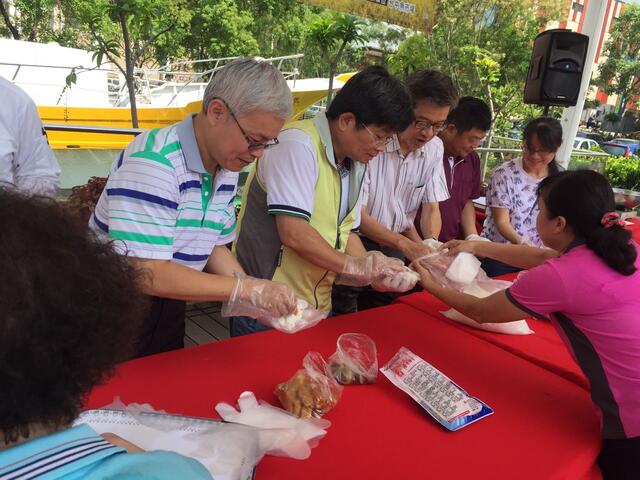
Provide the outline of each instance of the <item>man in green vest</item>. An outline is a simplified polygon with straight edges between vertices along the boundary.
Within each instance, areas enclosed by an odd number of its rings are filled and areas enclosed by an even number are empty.
[[[265,153],[252,169],[244,189],[238,235],[233,247],[238,259],[247,275],[287,283],[299,297],[315,308],[331,311],[331,293],[334,282],[355,286],[371,285],[375,289],[386,291],[406,291],[414,286],[404,281],[390,286],[389,278],[402,267],[402,262],[385,256],[379,252],[367,252],[356,233],[360,222],[360,194],[367,163],[381,152],[393,134],[405,130],[413,120],[412,101],[408,90],[382,67],[374,65],[353,76],[337,94],[325,113],[321,113],[313,119],[291,123],[279,136],[279,144]],[[268,328],[254,320],[244,317],[234,317],[231,322],[231,336],[243,335]]]

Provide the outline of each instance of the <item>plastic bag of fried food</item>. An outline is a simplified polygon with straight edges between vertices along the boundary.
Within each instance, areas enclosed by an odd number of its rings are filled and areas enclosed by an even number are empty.
[[[299,370],[286,382],[277,385],[275,393],[283,407],[288,411],[300,418],[320,418],[335,406],[340,398],[343,388],[334,378],[322,355],[317,352],[308,352],[303,361],[303,369]]]

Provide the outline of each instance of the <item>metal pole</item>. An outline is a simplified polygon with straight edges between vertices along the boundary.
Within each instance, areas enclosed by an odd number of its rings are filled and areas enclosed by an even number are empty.
[[[577,104],[573,107],[565,108],[563,114],[561,121],[563,132],[563,143],[557,153],[556,158],[563,167],[567,168],[569,163],[575,137],[578,130],[581,115],[584,105],[586,94],[588,93],[597,50],[600,36],[605,26],[606,20],[607,0],[591,0],[585,5],[587,11],[583,12],[584,18],[582,33],[589,37],[589,44],[583,72]]]

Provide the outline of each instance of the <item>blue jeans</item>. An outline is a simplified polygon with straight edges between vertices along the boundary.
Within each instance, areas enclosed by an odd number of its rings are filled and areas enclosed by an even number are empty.
[[[520,272],[522,269],[500,262],[489,258],[485,258],[482,262],[481,267],[486,273],[490,277],[494,277],[511,273]]]
[[[241,336],[261,331],[270,330],[271,328],[250,317],[238,316],[230,318],[230,336],[233,337]]]

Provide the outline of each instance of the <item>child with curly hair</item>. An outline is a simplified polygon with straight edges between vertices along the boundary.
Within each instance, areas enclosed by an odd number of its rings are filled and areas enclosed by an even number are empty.
[[[0,389],[0,479],[44,478],[51,480],[131,478],[142,479],[212,479],[204,466],[195,460],[167,451],[145,452],[115,435],[100,435],[86,425],[71,426],[92,387],[106,380],[116,363],[128,358],[132,350],[134,334],[139,326],[145,304],[139,289],[139,274],[126,258],[114,252],[109,244],[96,240],[86,227],[52,200],[26,197],[13,191],[0,189]]]

